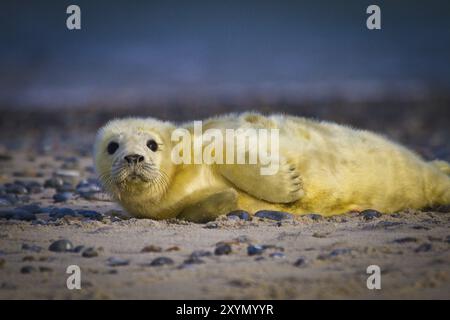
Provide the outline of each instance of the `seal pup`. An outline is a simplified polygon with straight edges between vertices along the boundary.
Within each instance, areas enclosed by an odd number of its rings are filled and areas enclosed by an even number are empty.
[[[194,122],[177,125],[173,123],[150,118],[129,118],[112,120],[98,131],[94,148],[96,171],[105,190],[133,216],[157,219],[179,218],[197,222],[204,222],[236,209],[241,209],[253,212],[264,209],[290,212],[295,214],[318,213],[328,216],[353,211],[374,209],[387,214],[408,208],[418,209],[429,206],[450,204],[450,165],[444,161],[426,161],[410,150],[378,134],[333,123],[280,114],[266,116],[256,113],[249,112],[241,114],[232,114],[210,118],[203,121],[203,129],[215,128],[224,132],[228,129],[276,129],[279,133],[279,169],[274,175],[264,175],[260,174],[261,164],[173,163],[172,151],[175,146],[172,135],[175,129],[182,129],[195,136]],[[225,147],[231,142],[225,140]]]

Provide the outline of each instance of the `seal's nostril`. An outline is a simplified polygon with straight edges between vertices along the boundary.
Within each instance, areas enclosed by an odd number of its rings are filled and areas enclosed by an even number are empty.
[[[137,154],[132,154],[124,157],[125,160],[130,164],[134,163],[134,164],[145,161],[144,160],[144,156]]]

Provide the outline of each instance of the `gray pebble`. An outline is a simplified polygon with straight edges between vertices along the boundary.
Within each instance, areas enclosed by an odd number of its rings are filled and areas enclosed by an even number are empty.
[[[217,246],[214,252],[216,256],[217,255],[227,255],[231,253],[232,251],[232,249],[230,245],[228,244],[221,244]]]
[[[323,216],[319,214],[311,213],[312,214],[308,214],[304,216],[307,217],[311,219],[311,220],[318,221],[323,219]]]
[[[175,262],[170,258],[166,257],[159,257],[155,259],[150,263],[150,266],[160,266],[167,265],[171,265]]]
[[[88,218],[94,220],[101,220],[103,219],[103,215],[100,213],[96,211],[92,210],[78,210],[75,212],[81,215],[86,218]]]
[[[426,252],[431,251],[433,247],[432,248],[432,244],[428,243],[424,243],[420,245],[414,250],[414,251],[418,253],[421,252]]]
[[[234,210],[236,211],[232,211],[227,214],[227,217],[231,218],[233,217],[237,217],[237,218],[242,220],[249,221],[250,219],[250,215],[247,211],[241,210]]]
[[[28,190],[23,186],[19,184],[15,184],[7,183],[9,184],[5,184],[5,189],[6,193],[19,194],[27,194],[28,192]]]
[[[2,209],[4,210],[0,210],[0,219],[11,219],[25,221],[31,221],[36,219],[35,215],[27,211],[19,209]]]
[[[55,252],[65,252],[70,251],[73,249],[73,245],[69,240],[63,239],[62,240],[58,240],[53,242],[49,247],[49,250]]]
[[[249,245],[247,248],[247,254],[251,256],[252,255],[259,255],[263,253],[264,252],[264,248],[262,246],[258,245]]]
[[[204,250],[195,250],[197,251],[193,251],[190,256],[192,258],[197,258],[211,256],[212,254],[212,252]]]
[[[98,256],[98,252],[93,248],[87,248],[87,249],[83,251],[82,256],[82,257],[89,258],[96,257]]]
[[[28,211],[29,212],[33,214],[42,213],[43,211],[43,210],[39,205],[33,204],[29,204],[31,205],[26,205],[18,207],[17,209],[22,210]]]
[[[54,201],[57,202],[65,202],[69,200],[74,198],[74,197],[73,193],[69,192],[63,192],[61,193],[56,193],[53,197]]]
[[[204,263],[204,261],[198,257],[191,257],[193,256],[190,257],[184,261],[184,264],[200,264]]]
[[[107,264],[112,267],[121,266],[125,266],[129,264],[130,260],[123,259],[115,257],[111,257],[107,259]]]
[[[399,238],[394,240],[393,242],[398,243],[406,243],[417,242],[418,240],[417,238],[411,237],[406,237],[402,238]]]
[[[324,260],[347,254],[351,253],[351,250],[346,248],[338,248],[340,249],[335,249],[331,251],[331,252],[327,254],[323,254],[318,256],[318,259],[323,260]]]
[[[284,258],[287,256],[284,253],[280,252],[274,252],[269,255],[272,258],[278,259],[280,258]]]
[[[26,250],[36,252],[40,252],[42,249],[42,247],[35,245],[31,245],[24,243],[21,248],[22,250]]]
[[[44,188],[52,188],[56,189],[63,186],[64,182],[61,178],[55,177],[49,179],[44,182]]]
[[[28,274],[34,272],[38,271],[37,270],[35,267],[31,266],[23,266],[20,270],[20,272],[24,274]]]
[[[50,212],[49,216],[52,218],[57,219],[62,218],[66,216],[70,216],[74,217],[77,216],[77,212],[74,210],[70,208],[62,207],[64,208],[53,208]]]
[[[306,265],[307,262],[305,258],[301,257],[302,258],[298,258],[294,264],[294,266],[298,267],[302,267]]]
[[[359,215],[360,216],[365,220],[373,220],[373,219],[381,217],[382,215],[381,213],[375,210],[369,209],[367,210],[361,211]]]
[[[256,217],[269,219],[278,221],[290,219],[293,219],[294,216],[292,214],[285,212],[277,211],[265,210],[261,210],[255,213],[255,215]]]

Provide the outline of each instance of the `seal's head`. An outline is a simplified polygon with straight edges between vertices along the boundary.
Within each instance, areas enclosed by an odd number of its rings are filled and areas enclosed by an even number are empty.
[[[126,194],[132,194],[136,196],[144,192],[146,197],[157,201],[162,197],[167,189],[175,167],[170,160],[170,137],[173,127],[170,123],[152,119],[126,118],[111,121],[98,131],[94,149],[96,170],[101,182],[106,190],[119,200]]]

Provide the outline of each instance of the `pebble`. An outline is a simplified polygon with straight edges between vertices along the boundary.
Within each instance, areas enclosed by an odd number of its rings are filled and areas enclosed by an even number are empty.
[[[64,182],[61,178],[55,177],[49,179],[44,182],[44,188],[52,188],[56,189],[63,186]]]
[[[36,219],[35,215],[27,211],[20,209],[2,209],[4,210],[0,210],[0,219],[9,219],[25,221],[31,221]]]
[[[70,241],[65,239],[62,239],[60,240],[55,241],[49,246],[49,250],[55,252],[65,252],[70,251],[73,249],[73,245]]]
[[[31,214],[35,214],[42,213],[43,211],[43,210],[39,205],[33,204],[29,204],[31,205],[27,205],[21,206],[15,209],[24,210],[31,213]]]
[[[294,264],[294,266],[298,267],[302,267],[306,265],[307,262],[305,258],[301,257],[302,258],[298,258]]]
[[[219,228],[219,224],[217,222],[211,221],[207,223],[206,223],[204,227],[204,228],[209,229],[215,229]]]
[[[204,263],[204,261],[198,257],[191,257],[193,256],[190,257],[184,261],[184,264],[200,264]]]
[[[427,252],[432,250],[432,244],[428,243],[424,243],[420,245],[414,250],[414,251],[418,253],[421,252]]]
[[[167,265],[171,265],[175,262],[170,258],[166,257],[159,257],[155,259],[150,263],[150,266],[160,266]]]
[[[10,206],[14,204],[8,199],[9,198],[4,197],[0,197],[0,206]]]
[[[338,248],[340,249],[335,249],[331,251],[331,252],[327,254],[323,254],[318,256],[318,259],[323,260],[324,260],[336,257],[341,255],[348,254],[352,251],[351,250],[346,248]]]
[[[27,194],[28,192],[28,190],[23,185],[14,183],[13,184],[9,183],[7,184],[5,184],[5,191],[6,193],[19,194]]]
[[[31,266],[23,266],[20,270],[21,273],[26,274],[27,274],[37,271],[35,267]]]
[[[54,201],[57,202],[65,202],[69,200],[74,198],[74,194],[71,192],[64,192],[60,193],[56,193],[53,197]]]
[[[129,264],[130,260],[118,258],[116,257],[111,257],[107,259],[107,264],[112,267],[121,266],[125,266]]]
[[[252,255],[259,255],[263,253],[264,252],[264,248],[262,246],[258,245],[249,245],[247,248],[247,254],[251,256]]]
[[[234,210],[236,211],[232,211],[227,214],[227,217],[236,217],[242,220],[249,221],[250,219],[250,215],[247,211],[241,210]]]
[[[61,208],[53,208],[50,212],[49,217],[57,219],[62,218],[66,216],[73,216],[71,217],[77,216],[77,212],[70,208],[65,207]]]
[[[393,241],[393,242],[398,243],[406,243],[417,242],[418,240],[417,238],[411,237],[403,237],[405,238],[400,238]]]
[[[284,258],[286,257],[284,253],[280,252],[274,252],[269,255],[272,258],[278,259],[280,258]]]
[[[34,252],[40,252],[42,249],[42,247],[35,245],[31,245],[24,243],[21,248],[22,250],[26,250]]]
[[[383,215],[378,211],[370,209],[367,210],[364,210],[360,212],[359,216],[363,217],[364,220],[373,220],[373,219],[381,217]]]
[[[88,218],[94,220],[99,220],[99,221],[103,219],[103,215],[100,213],[96,211],[92,210],[76,210],[76,213],[81,215],[86,218]]]
[[[256,217],[269,219],[279,221],[291,219],[292,219],[295,217],[291,214],[286,212],[276,211],[265,210],[261,210],[255,213],[255,215]]]
[[[95,191],[96,192],[86,192],[80,193],[81,197],[82,197],[86,200],[95,201],[111,201],[111,197],[107,194],[103,192],[99,192]]]
[[[307,217],[312,220],[317,221],[322,220],[323,218],[323,216],[319,214],[311,213],[313,214],[308,214],[304,216]]]
[[[217,246],[214,252],[216,256],[217,255],[227,255],[231,253],[232,251],[232,249],[230,245],[228,244],[221,244]]]
[[[193,251],[190,256],[192,258],[197,258],[211,256],[212,254],[212,252],[204,250],[195,250],[197,251]]]
[[[70,192],[74,192],[75,190],[74,186],[70,183],[66,182],[64,182],[62,186],[57,187],[56,190],[59,193]]]
[[[82,253],[82,257],[89,258],[96,257],[98,256],[98,252],[93,248],[92,247],[90,248],[85,249]]]
[[[162,250],[162,248],[158,246],[152,245],[147,245],[149,246],[145,246],[141,251],[141,253],[156,252],[161,252]]]

